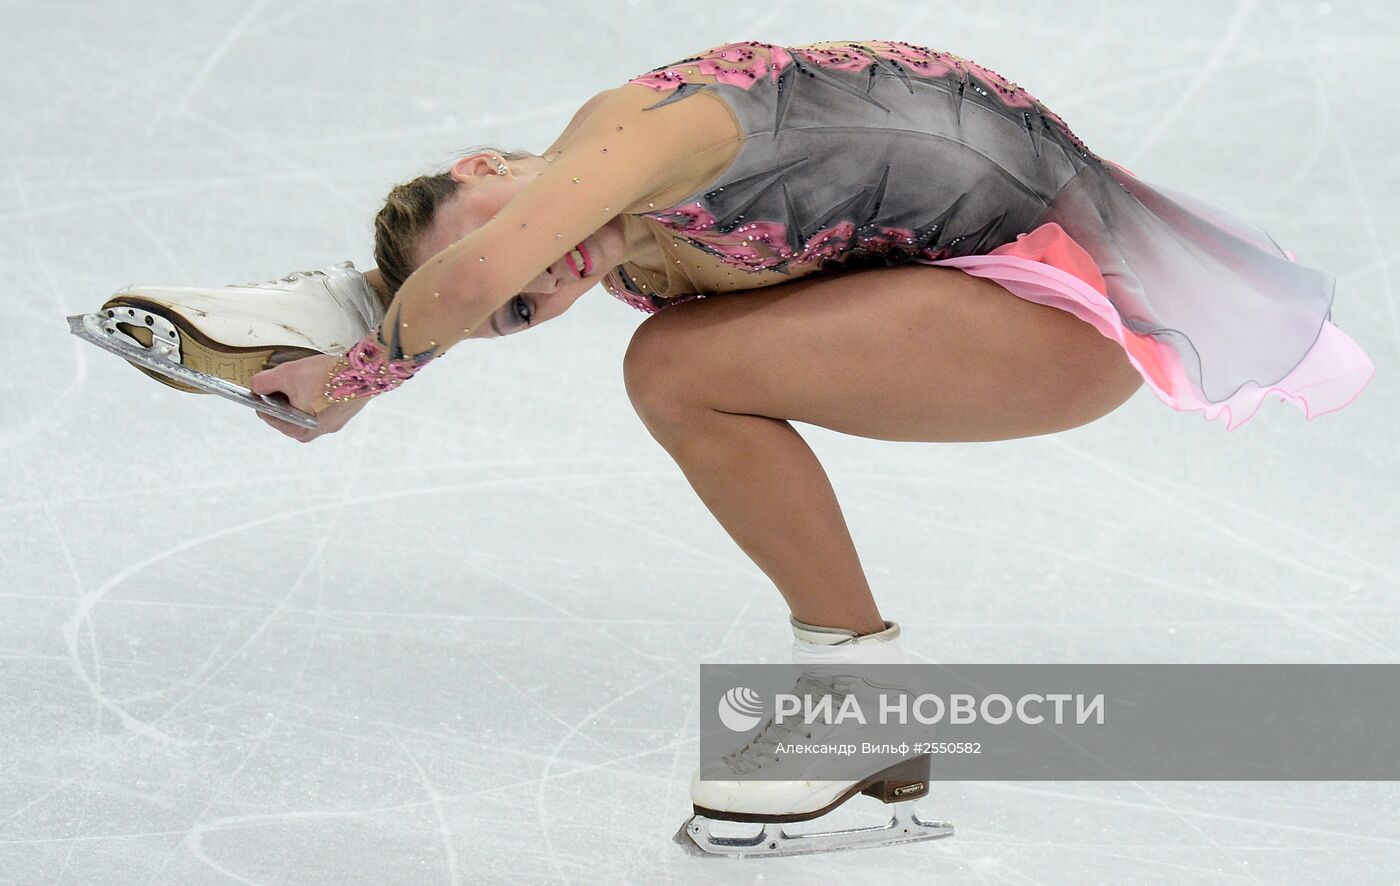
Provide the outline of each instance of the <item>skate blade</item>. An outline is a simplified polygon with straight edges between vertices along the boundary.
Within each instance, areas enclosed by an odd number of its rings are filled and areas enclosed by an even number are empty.
[[[951,836],[954,832],[953,824],[945,821],[923,819],[912,808],[912,802],[891,804],[892,817],[888,824],[824,832],[789,834],[780,823],[761,824],[757,835],[739,837],[719,836],[710,832],[714,821],[702,815],[694,815],[684,823],[674,839],[696,854],[735,857],[765,857],[788,856],[907,843]]]
[[[115,330],[148,351],[152,350],[185,367],[248,387],[256,374],[281,363],[321,353],[313,349],[291,345],[231,346],[209,339],[173,306],[132,293],[114,295],[96,313],[106,317],[100,323],[105,332]],[[189,386],[134,363],[135,368],[152,379],[185,392],[205,394],[205,390]]]
[[[187,367],[165,356],[160,347],[154,344],[148,349],[132,338],[116,329],[116,325],[99,313],[67,316],[71,333],[144,369],[148,369],[189,386],[195,390],[218,395],[303,428],[316,429],[319,424],[314,416],[294,407],[281,395],[259,395],[240,385]]]

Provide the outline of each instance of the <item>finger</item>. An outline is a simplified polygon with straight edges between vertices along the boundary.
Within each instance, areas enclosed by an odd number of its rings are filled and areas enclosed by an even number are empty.
[[[250,380],[248,388],[256,394],[265,395],[278,391],[280,387],[280,380],[281,376],[277,371],[279,366],[257,372]]]
[[[298,436],[303,429],[298,426],[292,424],[273,417],[264,412],[257,412],[257,415],[266,423],[270,425],[282,433],[289,436]]]
[[[305,443],[315,439],[325,432],[322,428],[310,429],[272,419],[269,422],[275,425],[281,433],[298,441]]]

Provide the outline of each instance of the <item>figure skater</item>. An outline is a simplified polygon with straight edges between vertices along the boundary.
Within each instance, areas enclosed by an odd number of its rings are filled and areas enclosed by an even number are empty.
[[[1261,229],[1187,195],[1154,186],[1090,151],[1052,111],[1019,86],[966,59],[902,42],[873,40],[785,46],[756,42],[729,43],[657,68],[591,98],[543,155],[479,149],[437,173],[395,187],[375,221],[375,270],[362,276],[348,264],[244,288],[128,287],[104,304],[136,337],[171,336],[187,365],[286,399],[320,422],[310,431],[259,413],[261,420],[302,443],[339,430],[375,396],[394,389],[464,339],[513,335],[558,317],[595,284],[646,313],[623,357],[626,391],[642,421],[736,543],[771,579],[791,609],[796,663],[907,662],[897,627],[877,607],[831,485],[793,420],[875,440],[992,441],[1054,433],[1084,425],[1116,409],[1143,385],[1170,407],[1238,428],[1272,395],[1315,417],[1350,404],[1375,373],[1364,352],[1330,320],[1334,277],[1299,263]],[[691,783],[696,814],[765,823],[815,818],[862,790],[888,801],[926,791],[927,760],[899,763],[857,781],[725,781],[724,767],[772,765],[772,736],[766,731]]]

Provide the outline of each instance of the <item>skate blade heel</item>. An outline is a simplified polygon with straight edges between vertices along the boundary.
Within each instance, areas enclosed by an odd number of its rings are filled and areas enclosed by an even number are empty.
[[[741,857],[786,856],[913,842],[953,836],[955,827],[948,821],[923,818],[914,811],[914,800],[928,796],[931,756],[926,754],[900,761],[855,784],[827,805],[807,812],[783,814],[740,813],[693,806],[694,813],[676,834],[675,841],[696,854]],[[869,795],[889,805],[891,816],[887,824],[819,832],[792,832],[783,825],[812,821],[825,815],[844,803],[857,793]],[[759,824],[758,833],[742,836],[716,832],[715,825],[731,826],[735,823]]]
[[[156,381],[183,392],[202,394],[206,392],[180,382],[133,362],[127,361],[130,365]],[[134,339],[143,347],[148,350],[152,348],[154,335],[150,329],[125,323],[117,323],[117,329]]]
[[[873,783],[862,789],[862,793],[888,804],[921,798],[928,794],[931,759],[927,754],[900,762],[877,774]]]
[[[716,833],[713,829],[717,821],[698,814],[694,815],[683,824],[673,839],[691,853],[697,855],[739,857],[781,857],[901,844],[950,837],[956,832],[951,822],[923,818],[913,810],[913,803],[898,802],[890,806],[891,817],[886,824],[810,833],[792,833],[779,822],[762,823],[757,833],[746,836],[732,836]]]
[[[286,346],[234,347],[220,344],[204,335],[177,312],[155,302],[127,296],[110,300],[101,307],[100,314],[115,321],[119,330],[150,350],[158,334],[167,346],[173,345],[176,351],[169,358],[193,370],[229,381],[246,388],[251,386],[252,377],[263,370],[284,362],[321,353],[311,349]],[[146,367],[127,361],[148,376],[175,389],[191,393],[204,394],[209,392],[183,383]]]
[[[180,362],[179,339],[177,331],[165,321],[153,322],[152,345],[146,347],[126,332],[118,328],[118,324],[104,312],[66,316],[70,333],[124,359],[138,368],[151,370],[193,387],[200,392],[213,393],[300,427],[314,430],[319,427],[315,415],[293,407],[283,393],[260,394],[225,378],[198,371]]]

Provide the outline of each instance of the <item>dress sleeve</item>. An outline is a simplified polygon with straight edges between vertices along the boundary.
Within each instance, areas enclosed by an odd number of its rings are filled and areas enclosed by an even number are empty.
[[[490,221],[427,261],[405,281],[385,315],[386,331],[397,337],[396,351],[409,354],[440,353],[460,341],[523,288],[576,245],[641,198],[665,189],[679,173],[675,170],[695,152],[709,150],[716,135],[705,126],[705,114],[683,106],[655,107],[655,92],[635,85],[616,89],[580,125],[538,177],[527,185]]]

